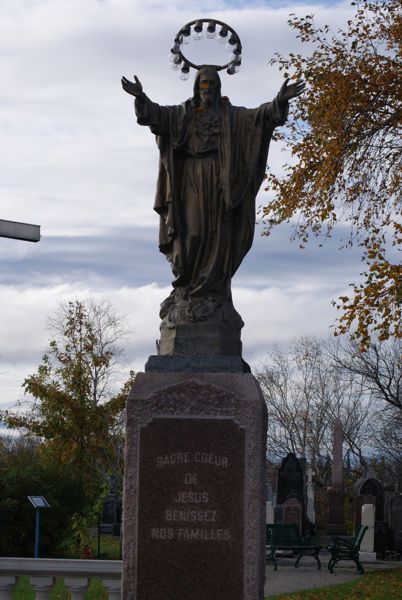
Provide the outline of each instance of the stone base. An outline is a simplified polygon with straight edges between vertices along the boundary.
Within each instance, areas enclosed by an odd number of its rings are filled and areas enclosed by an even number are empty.
[[[211,356],[207,355],[193,356],[165,356],[153,355],[149,357],[145,367],[145,372],[168,372],[215,373],[248,373],[251,371],[249,365],[239,356]]]
[[[365,563],[369,563],[376,562],[377,559],[376,554],[375,552],[359,552],[359,558],[360,562]]]
[[[158,347],[159,354],[164,355],[230,355],[241,356],[242,352],[242,344],[240,340],[240,328],[236,328],[226,324],[222,324],[199,322],[193,323],[177,324],[173,327],[167,327],[161,326],[161,335]]]
[[[258,383],[250,373],[154,373],[138,374],[128,400],[126,423],[126,456],[123,519],[123,600],[220,600],[232,598],[238,600],[263,600],[265,563],[265,472],[266,408]]]
[[[162,355],[184,355],[188,356],[201,355],[228,355],[242,357],[241,331],[244,323],[234,307],[231,299],[211,296],[192,297],[187,295],[185,290],[177,288],[170,295],[161,305],[160,316],[162,320],[160,327],[161,336],[157,346],[157,354]]]
[[[328,522],[326,528],[326,533],[330,535],[346,535],[345,512],[344,503],[345,505],[345,493],[340,490],[333,489],[327,491],[327,499],[329,511],[328,516]]]

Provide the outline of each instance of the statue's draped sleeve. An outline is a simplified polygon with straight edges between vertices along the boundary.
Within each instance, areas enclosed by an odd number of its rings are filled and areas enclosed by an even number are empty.
[[[256,216],[255,201],[266,171],[269,146],[272,135],[275,128],[284,124],[288,115],[288,103],[282,107],[276,98],[271,102],[265,103],[254,109],[250,109],[229,105],[224,112],[224,129],[227,134],[221,138],[220,152],[221,156],[221,173],[226,209],[230,218],[234,219],[234,228],[237,232],[237,242],[233,248],[233,275],[251,246],[254,234]]]
[[[159,171],[155,198],[154,209],[160,216],[159,243],[160,251],[169,256],[173,239],[177,235],[180,219],[178,203],[173,202],[175,186],[175,150],[184,144],[188,131],[185,126],[189,119],[188,110],[189,101],[181,105],[163,106],[153,102],[144,94],[135,100],[135,110],[138,124],[148,126],[156,137],[156,141],[160,152]]]

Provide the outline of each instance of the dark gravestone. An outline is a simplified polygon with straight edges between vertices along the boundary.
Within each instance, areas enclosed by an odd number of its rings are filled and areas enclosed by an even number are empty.
[[[296,498],[301,502],[303,502],[304,492],[303,470],[298,459],[293,453],[289,453],[282,462],[278,472],[278,481],[277,504],[282,504],[289,498]]]
[[[402,495],[398,494],[391,499],[390,506],[390,527],[392,531],[393,535],[393,549],[402,554]]]
[[[394,484],[389,484],[386,486],[384,486],[384,522],[385,522],[389,524],[390,522],[390,504],[392,500],[396,495],[395,488]]]
[[[100,533],[107,534],[119,535],[120,531],[121,517],[121,506],[122,502],[120,497],[115,494],[110,494],[103,499],[102,513],[101,518]]]
[[[374,539],[374,550],[379,557],[383,560],[385,560],[387,551],[392,551],[394,547],[393,533],[387,522],[375,522]]]
[[[277,499],[277,505],[282,506],[282,521],[275,519],[275,523],[279,522],[284,522],[285,516],[283,508],[286,501],[292,498],[297,499],[301,507],[301,520],[300,531],[304,534],[306,521],[305,514],[305,495],[304,474],[301,462],[293,453],[289,453],[283,460],[278,472]]]
[[[373,504],[375,507],[375,522],[384,522],[384,492],[382,484],[376,479],[372,478],[369,478],[364,481],[360,487],[359,494],[357,497],[355,507],[355,531],[357,531],[361,523],[361,511],[363,504]]]
[[[274,523],[276,524],[280,524],[284,523],[283,506],[281,505],[275,505],[274,508]]]
[[[359,496],[368,496],[375,497],[375,518],[376,522],[384,520],[384,492],[382,484],[378,480],[373,478],[368,478],[362,485],[360,489]]]
[[[155,599],[161,598],[160,583],[169,581],[169,593],[171,598],[195,598],[204,597],[210,600],[241,597],[243,586],[242,541],[244,533],[243,493],[244,485],[244,430],[239,428],[233,421],[221,419],[156,419],[140,431],[140,442],[138,560],[138,598]],[[202,594],[196,592],[195,581]],[[159,577],[155,579],[155,567]]]

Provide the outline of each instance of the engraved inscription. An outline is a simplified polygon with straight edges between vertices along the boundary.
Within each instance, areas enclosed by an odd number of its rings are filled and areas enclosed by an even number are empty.
[[[183,523],[196,523],[207,524],[219,522],[219,513],[217,509],[203,510],[195,510],[196,505],[204,505],[210,503],[210,494],[204,490],[191,491],[187,490],[178,490],[173,499],[173,503],[185,505],[185,508],[166,508],[160,520],[170,524]],[[179,540],[226,541],[230,540],[230,529],[222,529],[176,529],[160,527],[151,529],[151,539],[158,535],[158,539]],[[219,457],[210,453],[194,453],[193,458],[195,463],[200,462],[202,454],[205,456],[203,464],[213,464],[226,468],[228,463],[227,457]],[[190,462],[190,452],[181,453],[177,452],[169,454],[169,463],[163,460],[163,464],[182,464]],[[183,484],[189,486],[200,486],[200,473],[191,473],[184,473]],[[157,467],[162,464],[162,457],[157,457],[156,462]],[[186,505],[194,505],[194,508],[190,508]],[[155,531],[160,532],[156,535]]]
[[[174,539],[174,530],[171,528],[152,528],[151,533],[151,537],[152,539],[163,540],[170,539],[170,540]]]
[[[230,530],[226,529],[192,529],[186,528],[184,529],[178,529],[178,540],[184,540],[219,541],[230,541]]]
[[[165,510],[165,521],[185,522],[189,521],[194,522],[217,522],[217,515],[218,511],[214,510],[197,511],[195,510]]]
[[[203,510],[192,510],[186,505],[201,505],[208,504],[214,500],[210,492],[206,490],[208,471],[202,475],[196,470],[200,465],[220,469],[228,469],[229,463],[228,456],[208,451],[193,451],[187,450],[176,450],[166,454],[156,456],[155,465],[158,470],[168,468],[172,471],[177,470],[180,478],[182,465],[191,465],[193,472],[185,472],[182,478],[182,483],[186,486],[204,486],[202,490],[179,489],[170,500],[169,505],[162,513],[160,519],[161,523],[166,522],[173,525],[185,522],[206,524],[213,523],[219,523],[221,515],[217,509]],[[155,539],[179,540],[226,541],[231,540],[230,528],[214,529],[189,529],[157,527],[150,530],[150,538]],[[172,502],[177,505],[185,505],[182,509],[169,507]]]
[[[156,597],[160,591],[153,587],[154,578],[152,565],[158,564],[173,593],[176,579],[172,577],[172,573],[179,573],[180,589],[194,590],[194,581],[200,578],[199,564],[203,564],[203,573],[209,574],[200,587],[203,597],[213,600],[221,598],[222,594],[211,585],[212,578],[218,578],[233,588],[230,597],[237,597],[242,589],[244,530],[244,430],[230,419],[210,418],[180,418],[174,419],[156,418],[140,430],[138,529],[137,555],[139,579],[138,597]]]
[[[199,452],[191,453],[187,451],[185,452],[173,452],[156,458],[156,464],[158,468],[174,465],[179,465],[191,463],[196,463],[207,464],[224,468],[228,468],[228,457],[224,456],[220,456],[214,453],[208,452]]]
[[[203,492],[179,491],[174,499],[174,502],[179,503],[208,503],[209,499],[208,492],[205,491]]]

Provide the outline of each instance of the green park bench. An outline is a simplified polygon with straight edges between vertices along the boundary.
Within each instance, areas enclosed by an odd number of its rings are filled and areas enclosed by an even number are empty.
[[[332,538],[332,542],[326,549],[332,554],[328,564],[328,570],[332,573],[334,573],[334,565],[341,560],[350,560],[354,561],[357,567],[357,572],[364,574],[363,567],[359,559],[359,554],[361,543],[367,529],[367,526],[363,526],[361,525],[356,535],[353,539],[336,536]]]
[[[268,524],[266,527],[266,560],[274,562],[274,570],[277,570],[277,564],[276,553],[279,551],[291,551],[293,555],[297,555],[297,559],[294,566],[297,568],[302,557],[306,555],[313,556],[317,562],[317,569],[321,569],[321,564],[319,558],[319,551],[323,547],[311,540],[304,540],[300,535],[297,524]]]

